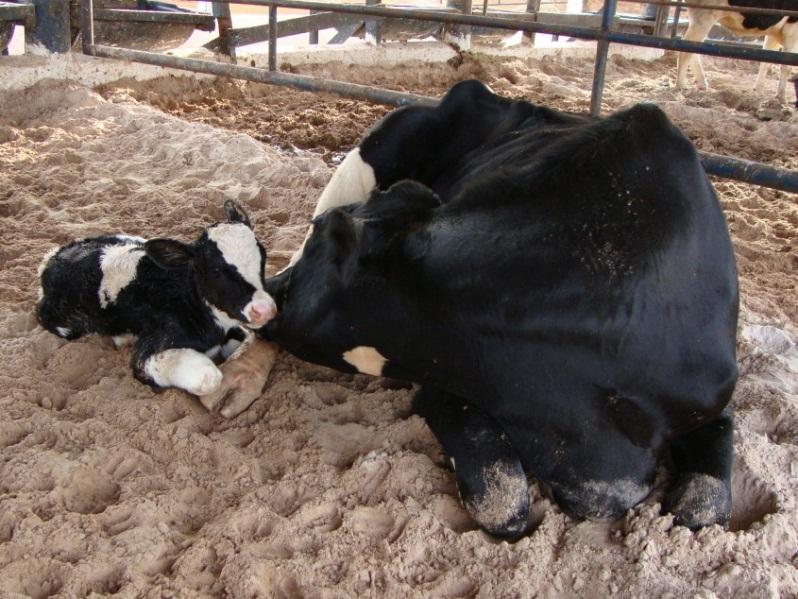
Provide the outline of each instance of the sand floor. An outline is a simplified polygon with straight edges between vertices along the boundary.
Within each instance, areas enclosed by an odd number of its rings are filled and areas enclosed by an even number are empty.
[[[693,534],[658,512],[662,485],[648,500],[615,523],[577,522],[564,515],[530,484],[533,532],[514,544],[499,542],[479,531],[460,505],[449,464],[422,419],[410,414],[411,389],[400,382],[339,374],[281,354],[261,399],[232,421],[207,413],[195,398],[172,389],[158,394],[132,379],[129,350],[114,350],[109,340],[94,337],[67,344],[37,327],[32,312],[37,287],[36,268],[45,251],[74,237],[110,232],[192,239],[207,223],[221,218],[223,199],[234,198],[249,208],[257,233],[267,245],[271,271],[283,266],[301,240],[315,200],[340,157],[387,108],[349,100],[228,81],[206,82],[166,78],[144,83],[123,81],[95,92],[67,82],[45,82],[0,96],[0,531],[0,597],[396,597],[797,597],[798,593],[798,210],[797,196],[726,181],[715,182],[732,231],[742,282],[734,478],[734,506],[731,530],[712,527]],[[707,59],[713,91],[681,93],[672,88],[676,60],[668,56],[652,62],[619,57],[611,61],[605,105],[612,110],[638,100],[656,100],[702,149],[798,168],[798,113],[747,90],[757,66]],[[467,55],[456,65],[409,64],[375,70],[341,64],[285,65],[293,70],[435,95],[459,79],[478,75],[497,91],[570,110],[587,109],[593,58],[562,55],[524,59],[497,59]]]

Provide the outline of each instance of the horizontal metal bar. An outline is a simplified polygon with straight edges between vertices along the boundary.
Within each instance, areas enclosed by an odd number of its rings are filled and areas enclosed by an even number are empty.
[[[749,14],[758,14],[785,17],[783,16],[793,17],[798,16],[798,10],[775,9],[751,6],[727,5],[710,4],[706,5],[692,2],[679,2],[668,0],[623,0],[626,2],[645,4],[650,4],[658,6],[680,6],[684,8],[691,8],[705,10],[735,12]]]
[[[326,12],[284,20],[277,23],[277,38],[306,33],[313,29],[318,30],[331,28],[360,18]],[[269,40],[269,24],[229,30],[237,46],[243,46],[259,42],[263,42]]]
[[[370,6],[326,3],[301,0],[246,0],[242,3],[260,6],[276,6],[290,8],[325,11],[390,18],[406,18],[456,24],[479,26],[536,33],[545,33],[591,40],[605,40],[612,43],[619,43],[667,50],[671,50],[778,64],[798,65],[798,53],[782,52],[744,47],[724,46],[702,42],[696,42],[667,38],[658,38],[648,35],[617,32],[611,31],[607,32],[583,27],[575,27],[512,19],[430,11],[422,11],[415,9],[398,9],[379,6]],[[233,0],[218,0],[222,2],[230,2]]]
[[[115,48],[102,45],[93,45],[88,53],[98,56],[145,63],[165,67],[237,78],[256,82],[293,87],[305,91],[334,93],[342,96],[396,106],[414,105],[434,107],[440,100],[431,97],[398,92],[368,86],[278,72],[271,72],[261,69],[172,56],[135,50]],[[752,184],[798,194],[798,172],[741,159],[698,151],[707,174],[741,181]]]
[[[0,21],[5,21],[24,22],[26,27],[34,27],[36,23],[35,12],[35,7],[31,4],[13,4],[4,2],[0,2]]]
[[[160,23],[193,25],[204,30],[211,31],[215,30],[215,20],[213,16],[197,13],[174,12],[143,10],[115,9],[94,9],[94,20],[99,21],[147,22],[154,23]]]
[[[364,99],[379,103],[391,105],[422,105],[433,106],[437,104],[437,99],[355,84],[278,72],[272,72],[258,68],[226,64],[188,58],[184,58],[149,52],[98,45],[93,45],[88,53],[97,56],[145,63],[165,67],[236,78],[263,83],[293,87],[305,91],[334,93],[343,96],[358,99]]]
[[[794,193],[798,193],[798,171],[789,170],[743,159],[725,156],[699,150],[699,156],[707,174],[723,178],[728,178],[752,184]]]

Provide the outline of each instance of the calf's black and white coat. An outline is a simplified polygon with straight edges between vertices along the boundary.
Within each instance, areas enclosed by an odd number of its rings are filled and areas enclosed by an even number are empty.
[[[276,314],[275,303],[263,287],[266,252],[254,235],[247,213],[233,202],[225,202],[226,221],[209,226],[193,244],[167,239],[145,239],[126,235],[108,235],[73,241],[47,256],[41,266],[41,297],[36,308],[37,319],[46,330],[70,341],[91,333],[113,336],[117,346],[134,336],[132,366],[136,379],[155,387],[178,387],[199,396],[218,389],[222,375],[212,358],[229,356],[248,335],[247,330],[261,327]]]

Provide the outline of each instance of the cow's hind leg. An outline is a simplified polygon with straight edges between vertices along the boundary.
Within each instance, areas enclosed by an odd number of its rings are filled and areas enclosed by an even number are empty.
[[[525,532],[528,516],[528,483],[518,455],[497,423],[485,413],[457,396],[424,387],[414,398],[414,411],[423,416],[451,459],[455,470],[458,487],[463,504],[480,527],[490,534],[505,538],[516,538]]]
[[[731,408],[727,408],[722,415],[693,431],[679,437],[672,442],[672,454],[676,471],[676,481],[666,496],[663,508],[675,515],[675,523],[694,529],[715,524],[727,525],[731,515],[731,473],[733,457],[732,441],[733,433],[733,415]]]

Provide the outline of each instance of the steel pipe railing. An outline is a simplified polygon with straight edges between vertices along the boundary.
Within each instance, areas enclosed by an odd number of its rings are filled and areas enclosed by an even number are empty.
[[[362,85],[272,71],[262,69],[196,59],[184,58],[142,51],[95,45],[92,49],[95,56],[140,62],[153,65],[234,78],[263,83],[287,86],[304,91],[333,93],[342,96],[396,106],[416,105],[434,107],[440,100],[431,97],[398,92]],[[790,192],[798,193],[798,172],[740,159],[699,151],[700,158],[708,174]]]
[[[285,7],[389,18],[404,18],[523,31],[531,33],[548,33],[597,40],[607,46],[612,42],[743,59],[793,65],[798,64],[798,54],[723,45],[702,43],[613,32],[610,28],[614,14],[614,0],[606,0],[610,6],[602,20],[602,30],[541,23],[532,21],[423,10],[386,8],[382,6],[340,5],[302,0],[236,0],[240,3],[269,7],[269,70],[106,46],[93,44],[93,0],[81,0],[81,25],[84,32],[83,46],[85,54],[131,61],[270,84],[288,86],[305,91],[324,92],[396,106],[411,105],[436,106],[438,99],[362,85],[285,73],[276,70],[276,7]],[[704,152],[698,152],[708,174],[790,192],[798,193],[798,172],[740,159]],[[598,114],[601,101],[607,48],[598,51],[590,113]],[[216,0],[227,4],[231,0]]]
[[[508,18],[411,9],[405,9],[376,6],[333,4],[303,0],[217,0],[224,3],[236,3],[267,7],[272,6],[297,9],[327,11],[331,12],[390,18],[404,18],[465,25],[557,35],[597,41],[603,39],[611,43],[618,43],[667,50],[671,50],[778,64],[798,65],[798,53],[783,52],[702,42],[695,42],[666,38],[656,38],[644,35],[600,30],[582,27],[541,23],[524,19],[514,20]]]

